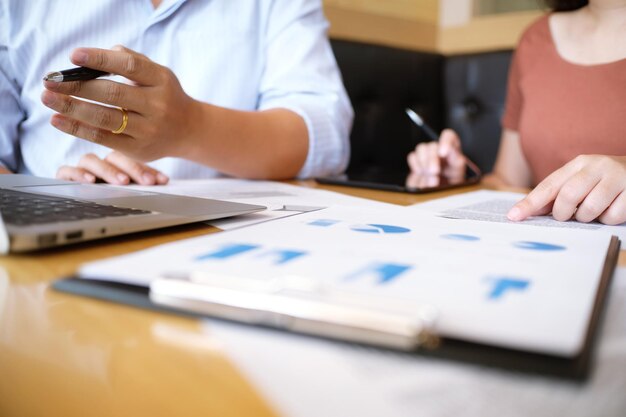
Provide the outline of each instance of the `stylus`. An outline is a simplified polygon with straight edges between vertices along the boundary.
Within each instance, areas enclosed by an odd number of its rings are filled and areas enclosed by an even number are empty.
[[[434,141],[438,141],[439,137],[431,127],[425,123],[421,117],[413,110],[409,108],[405,108],[405,112],[414,123],[423,130],[430,140]]]

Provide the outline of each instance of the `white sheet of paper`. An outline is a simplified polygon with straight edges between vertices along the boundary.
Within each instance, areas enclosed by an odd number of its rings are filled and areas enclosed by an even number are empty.
[[[262,212],[220,220],[213,220],[206,223],[224,230],[229,230],[288,216],[295,214],[282,211],[275,212],[286,206],[298,206],[327,207],[337,205],[344,205],[381,208],[390,207],[396,207],[395,205],[324,190],[292,185],[273,181],[261,181],[225,178],[212,178],[214,179],[190,180],[173,180],[165,186],[143,186],[135,185],[128,187],[137,190],[220,200],[266,206],[267,210]]]
[[[469,417],[551,417],[555,416],[584,417],[594,416],[623,417],[626,409],[626,277],[626,267],[617,270],[610,291],[605,319],[601,329],[591,379],[583,384],[493,369],[451,361],[434,359],[302,336],[293,334],[214,320],[206,320],[205,331],[211,334],[210,340],[218,340],[233,362],[245,376],[283,417],[343,417],[347,416],[374,417],[386,416],[403,417],[425,416],[432,417],[464,416]]]
[[[249,227],[167,244],[133,254],[87,264],[80,269],[79,276],[86,278],[104,278],[143,285],[158,277],[188,277],[191,272],[204,271],[230,276],[267,280],[295,276],[305,278],[335,291],[371,298],[390,306],[406,304],[434,306],[441,314],[435,330],[442,334],[478,342],[566,356],[575,355],[581,348],[609,243],[609,235],[578,230],[542,228],[441,218],[401,208],[382,210],[347,207],[333,207]]]
[[[616,236],[626,242],[626,225],[614,226],[603,225],[596,222],[587,224],[575,221],[559,222],[548,216],[537,216],[522,222],[513,222],[507,219],[506,214],[511,207],[525,196],[524,194],[508,192],[487,190],[479,190],[416,204],[408,207],[409,208],[449,217],[465,219],[549,227],[568,228],[602,231]]]

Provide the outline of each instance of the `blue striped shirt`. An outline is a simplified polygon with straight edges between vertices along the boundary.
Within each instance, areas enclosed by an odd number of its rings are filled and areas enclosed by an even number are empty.
[[[83,154],[92,152],[104,158],[110,149],[68,136],[52,127],[49,122],[52,111],[41,103],[42,77],[46,72],[72,67],[68,57],[73,48],[84,46],[106,48],[120,44],[144,54],[156,62],[173,70],[187,94],[198,100],[227,108],[250,111],[284,107],[299,114],[307,124],[309,136],[308,156],[299,176],[306,177],[340,172],[346,167],[349,156],[348,138],[353,115],[326,33],[328,25],[322,11],[321,0],[165,0],[155,11],[150,0],[86,0],[82,1],[38,0],[0,0],[0,162],[13,171],[53,178],[61,164],[75,165]],[[214,169],[176,158],[163,158],[149,164],[174,178],[203,178],[219,175]]]

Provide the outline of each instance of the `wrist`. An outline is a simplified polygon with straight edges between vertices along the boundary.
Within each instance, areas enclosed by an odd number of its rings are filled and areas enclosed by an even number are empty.
[[[189,98],[190,101],[183,111],[184,113],[183,123],[179,137],[180,139],[176,141],[171,152],[172,156],[190,160],[197,160],[200,153],[203,147],[202,143],[206,144],[207,136],[210,131],[211,106],[205,103]]]

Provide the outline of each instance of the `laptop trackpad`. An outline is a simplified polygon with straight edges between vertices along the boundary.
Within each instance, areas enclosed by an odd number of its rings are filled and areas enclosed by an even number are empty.
[[[155,193],[132,190],[95,185],[73,184],[65,184],[59,185],[54,184],[50,185],[23,186],[18,189],[27,192],[44,193],[62,197],[66,197],[74,199],[95,201],[136,196],[142,196],[155,195]],[[103,205],[108,202],[102,201]]]
[[[209,215],[213,218],[224,216],[232,215],[264,209],[265,207],[216,200],[161,194],[155,194],[144,196],[110,199],[106,200],[106,204],[139,209],[192,217]]]

